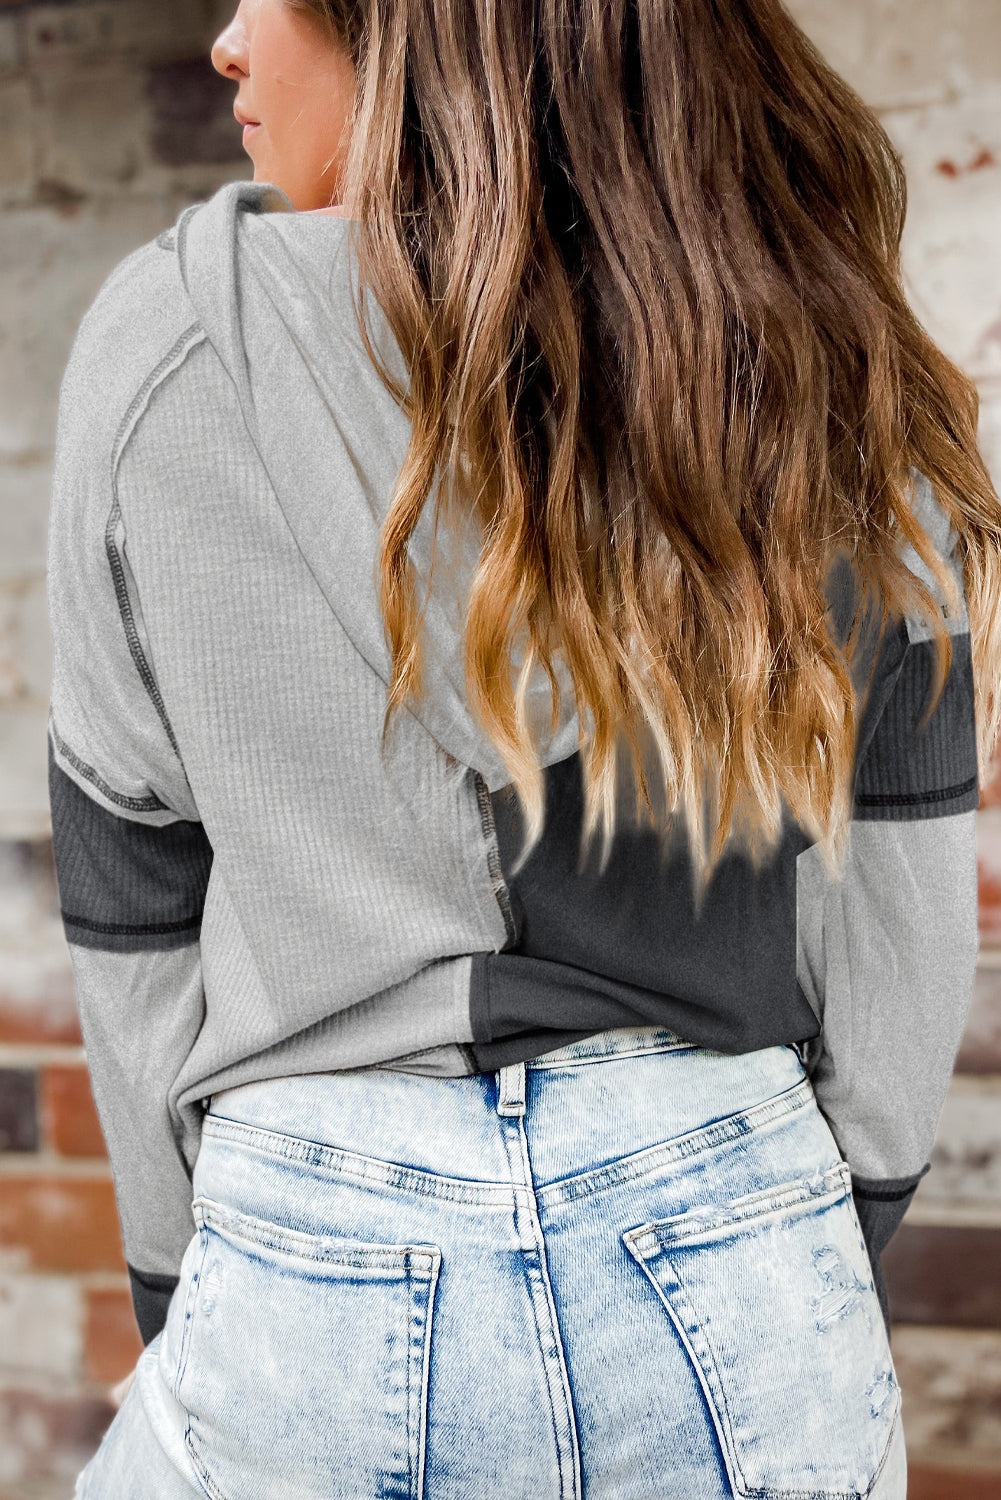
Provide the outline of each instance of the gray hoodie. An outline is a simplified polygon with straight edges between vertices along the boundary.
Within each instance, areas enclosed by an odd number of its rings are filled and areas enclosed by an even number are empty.
[[[231,182],[114,267],[80,324],[60,390],[47,562],[54,666],[49,724],[50,788],[56,866],[90,1075],[109,1151],[137,1315],[147,1342],[160,1330],[193,1224],[190,1186],[206,1099],[228,1085],[283,1074],[386,1065],[445,1076],[487,1071],[611,1027],[644,1024],[721,1051],[797,1046],[846,1161],[874,1267],[926,1167],[971,993],[978,950],[975,821],[978,787],[969,628],[965,609],[949,620],[954,664],[928,733],[916,736],[933,647],[921,620],[907,617],[879,637],[868,620],[851,853],[843,881],[830,881],[815,846],[790,817],[777,855],[759,872],[737,853],[723,860],[702,909],[692,907],[684,844],[661,865],[649,830],[622,827],[603,874],[576,862],[582,806],[578,719],[567,674],[555,733],[546,674],[537,670],[529,700],[546,781],[547,829],[529,861],[515,869],[522,826],[505,765],[467,709],[461,660],[461,606],[479,544],[475,528],[440,536],[425,618],[425,698],[402,714],[384,761],[379,752],[390,660],[375,587],[378,533],[407,447],[410,424],[375,372],[356,327],[357,272],[346,219],[298,213],[274,184]],[[927,484],[915,476],[919,514],[962,589],[956,537]],[[832,622],[846,630],[855,599],[850,569],[829,580]],[[369,325],[387,365],[406,384],[401,354],[371,296]],[[433,506],[427,504],[410,551],[424,590],[428,581]],[[932,576],[909,548],[906,560],[930,584]]]

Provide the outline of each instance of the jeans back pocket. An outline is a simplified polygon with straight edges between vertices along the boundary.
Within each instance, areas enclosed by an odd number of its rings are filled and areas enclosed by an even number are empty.
[[[185,1442],[203,1488],[216,1500],[347,1500],[376,1495],[391,1500],[420,1500],[423,1488],[430,1332],[442,1252],[434,1245],[372,1243],[338,1236],[308,1233],[260,1219],[200,1196],[193,1202],[199,1248],[190,1271],[183,1322],[175,1344],[173,1394],[187,1415]]]
[[[829,1171],[637,1226],[621,1235],[627,1250],[648,1277],[671,1318],[701,1383],[735,1494],[741,1497],[794,1497],[798,1500],[862,1500],[870,1493],[885,1459],[901,1399],[867,1255],[852,1202],[849,1167],[841,1162]]]

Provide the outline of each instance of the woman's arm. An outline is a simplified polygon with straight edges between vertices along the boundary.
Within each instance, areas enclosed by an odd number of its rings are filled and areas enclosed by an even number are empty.
[[[213,854],[187,781],[169,718],[153,673],[140,606],[128,563],[115,477],[124,426],[105,400],[94,344],[108,336],[97,307],[82,322],[60,389],[48,538],[48,596],[53,668],[48,735],[50,807],[56,872],[91,1083],[109,1155],[137,1319],[146,1343],[162,1326],[185,1246],[193,1233],[190,1171],[167,1102],[168,1092],[201,1024],[204,1010],[199,934]]]
[[[815,1094],[852,1172],[855,1201],[886,1314],[879,1257],[903,1217],[929,1160],[969,1005],[979,953],[976,817],[979,795],[970,628],[964,600],[961,612],[946,619],[954,655],[942,695],[924,733],[918,733],[933,678],[934,642],[923,618],[907,616],[887,642],[881,706],[863,724],[863,746],[857,770],[849,855],[841,883],[829,882],[815,846],[799,856],[797,873],[800,982],[822,1016],[823,1030],[808,1058]],[[925,481],[918,482],[916,509],[964,594],[956,537]],[[909,547],[904,554],[911,566],[935,592],[930,573]]]

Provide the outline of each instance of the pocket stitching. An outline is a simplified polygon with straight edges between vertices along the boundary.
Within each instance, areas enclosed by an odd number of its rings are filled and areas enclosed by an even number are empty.
[[[411,1363],[420,1361],[420,1380],[416,1382],[408,1368],[408,1436],[410,1440],[411,1472],[411,1490],[414,1500],[422,1500],[424,1490],[427,1434],[430,1360],[430,1343],[441,1260],[440,1248],[436,1247],[427,1281],[425,1327],[420,1341],[414,1340],[411,1350]],[[416,1438],[416,1472],[414,1472],[414,1438]],[[412,1308],[416,1299],[412,1297]]]
[[[722,1205],[713,1217],[691,1213],[648,1221],[630,1231],[623,1237],[637,1240],[640,1256],[648,1253],[648,1246],[640,1247],[639,1242],[649,1239],[655,1248],[665,1248],[669,1245],[682,1245],[693,1237],[702,1237],[733,1225],[750,1225],[775,1213],[786,1213],[806,1203],[831,1204],[841,1197],[850,1197],[850,1173],[847,1163],[840,1163],[823,1175],[822,1181],[832,1181],[832,1186],[815,1192],[807,1186],[808,1179],[797,1179],[736,1198]],[[762,1204],[759,1212],[752,1211],[756,1202]],[[733,1213],[734,1209],[747,1208],[747,1212]],[[674,1229],[677,1225],[684,1225],[680,1233]]]
[[[181,1406],[179,1392],[189,1352],[193,1310],[193,1306],[199,1284],[208,1246],[208,1238],[199,1222],[198,1229],[201,1241],[201,1246],[196,1268],[189,1278],[185,1296],[184,1321],[181,1329],[178,1355],[171,1387],[171,1395]]]
[[[408,1486],[413,1500],[423,1500],[425,1469],[427,1425],[427,1399],[429,1387],[430,1341],[441,1256],[440,1247],[435,1247],[429,1277],[413,1278],[408,1267],[404,1267],[408,1290],[415,1279],[427,1280],[425,1327],[420,1342],[408,1336],[408,1385],[407,1424],[409,1473]],[[191,1414],[185,1409],[185,1445],[200,1482],[213,1500],[229,1500],[209,1472],[193,1431]],[[422,1368],[420,1384],[413,1379],[413,1365],[419,1357]],[[408,1330],[413,1328],[413,1308],[417,1295],[411,1289],[410,1298],[411,1313],[408,1319]]]
[[[228,1498],[218,1487],[207,1471],[202,1457],[193,1440],[190,1414],[186,1414],[186,1424],[184,1436],[185,1445],[199,1481],[213,1500],[228,1500]]]
[[[866,1491],[866,1497],[871,1496],[883,1474],[897,1430],[901,1418],[902,1402],[902,1395],[899,1385],[896,1385],[894,1419],[890,1426],[887,1441],[878,1466],[870,1484]]]
[[[702,1390],[720,1441],[725,1463],[732,1481],[738,1481],[746,1497],[748,1491],[733,1436],[729,1412],[725,1400],[717,1401],[706,1375],[702,1360],[694,1349],[688,1331],[683,1325],[678,1314],[653,1274],[642,1253],[624,1236],[629,1251],[644,1273],[667,1312],[685,1348]],[[695,1311],[672,1268],[672,1277],[690,1317],[696,1324]],[[706,1342],[706,1352],[721,1390],[722,1384],[712,1347]]]
[[[844,1198],[862,1248],[865,1265],[870,1264],[851,1194],[850,1167],[843,1160],[824,1174],[824,1180],[836,1178],[838,1185],[822,1193],[811,1192],[804,1184],[809,1179],[796,1179],[731,1200],[716,1217],[691,1222],[688,1233],[672,1235],[669,1227],[687,1218],[687,1214],[645,1221],[620,1237],[661,1301],[682,1341],[701,1386],[718,1433],[731,1482],[738,1482],[745,1500],[819,1500],[863,1500],[871,1494],[885,1466],[902,1406],[900,1387],[895,1380],[894,1413],[876,1469],[864,1491],[768,1490],[753,1489],[747,1484],[734,1438],[724,1386],[711,1342],[702,1337],[706,1359],[721,1394],[717,1400],[685,1325],[653,1273],[650,1262],[661,1253],[671,1277],[672,1289],[695,1329],[700,1329],[702,1322],[671,1262],[669,1248],[679,1248],[731,1226],[746,1227],[769,1217],[772,1212],[801,1208],[810,1203],[831,1207]],[[773,1205],[784,1190],[797,1195],[771,1209],[763,1206],[761,1214],[732,1215],[732,1206],[760,1202]]]
[[[442,1254],[440,1246],[342,1240],[345,1253],[329,1255],[305,1254],[284,1244],[285,1235],[316,1245],[328,1237],[292,1229],[227,1206],[202,1194],[191,1203],[202,1244],[196,1273],[189,1279],[181,1350],[172,1393],[185,1414],[184,1445],[200,1482],[212,1500],[231,1500],[209,1472],[193,1424],[193,1416],[179,1394],[190,1347],[194,1308],[211,1232],[239,1241],[253,1250],[262,1246],[314,1265],[333,1264],[395,1271],[407,1288],[407,1423],[408,1489],[413,1500],[422,1500],[425,1472],[431,1331]],[[414,1337],[415,1307],[425,1303],[425,1326],[419,1338]],[[243,1235],[234,1227],[234,1222],[251,1226],[256,1233]],[[420,1365],[420,1380],[415,1379],[415,1368]],[[336,1253],[341,1247],[335,1243],[331,1247]]]
[[[193,1208],[199,1228],[207,1228],[220,1235],[242,1240],[252,1246],[260,1246],[315,1264],[354,1266],[363,1269],[374,1265],[389,1270],[415,1271],[425,1281],[431,1276],[436,1258],[440,1258],[440,1248],[432,1245],[368,1242],[298,1230],[229,1208],[203,1195],[194,1200]],[[321,1253],[319,1247],[327,1244],[327,1253]]]

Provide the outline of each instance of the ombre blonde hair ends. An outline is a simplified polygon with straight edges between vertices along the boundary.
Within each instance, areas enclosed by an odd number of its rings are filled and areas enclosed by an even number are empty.
[[[838,873],[848,846],[859,705],[849,671],[859,635],[833,639],[823,585],[836,554],[847,556],[884,623],[917,609],[934,629],[936,671],[926,717],[937,702],[951,663],[951,641],[936,599],[899,556],[909,541],[957,608],[951,576],[910,508],[913,470],[923,472],[957,532],[971,629],[981,778],[1001,728],[1001,504],[977,448],[977,391],[921,328],[902,291],[899,253],[907,200],[901,163],[877,118],[824,61],[778,0],[293,0],[352,52],[358,86],[344,177],[360,267],[407,361],[409,388],[397,386],[361,332],[385,382],[412,421],[412,437],[381,535],[380,600],[393,661],[385,722],[421,688],[421,641],[408,543],[433,486],[437,515],[477,509],[484,539],[469,595],[464,643],[469,705],[505,760],[526,817],[526,854],[544,826],[544,780],[523,704],[527,674],[542,665],[557,695],[552,659],[559,652],[572,678],[581,725],[586,841],[601,826],[606,854],[615,828],[618,749],[627,745],[639,812],[649,804],[650,755],[659,766],[664,804],[687,827],[698,891],[732,842],[759,860],[781,837],[784,802]],[[517,676],[511,651],[524,640]]]

